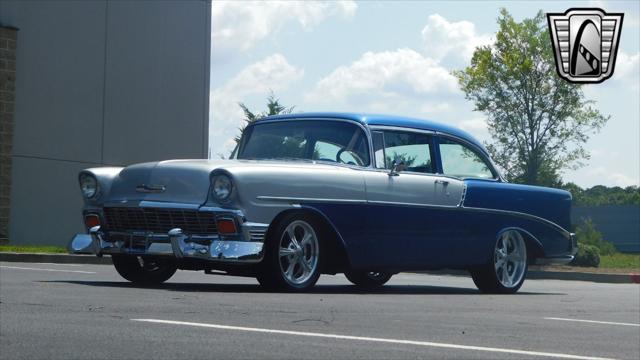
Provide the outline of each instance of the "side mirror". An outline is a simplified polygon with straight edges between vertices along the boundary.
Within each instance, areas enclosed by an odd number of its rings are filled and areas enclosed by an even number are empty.
[[[398,160],[396,159],[393,164],[393,166],[389,173],[387,174],[390,176],[399,176],[399,173],[405,169],[405,162],[401,160]]]

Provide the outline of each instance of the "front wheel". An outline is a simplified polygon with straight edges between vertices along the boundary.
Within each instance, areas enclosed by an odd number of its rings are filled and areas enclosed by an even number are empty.
[[[373,289],[378,288],[382,286],[392,278],[392,274],[384,272],[373,271],[353,270],[349,270],[345,272],[346,278],[355,285],[360,288],[365,289]]]
[[[313,287],[320,276],[323,257],[323,246],[324,226],[315,217],[301,213],[287,215],[278,223],[267,239],[267,248],[264,260],[257,277],[261,285],[268,288],[275,288],[287,291],[304,291]]]
[[[492,260],[488,264],[470,270],[473,281],[480,291],[484,293],[488,293],[511,294],[517,292],[524,282],[528,268],[527,251],[525,241],[519,232],[514,230],[507,230],[500,235],[495,243]]]
[[[145,285],[156,285],[164,282],[173,276],[177,269],[175,260],[168,258],[151,258],[126,255],[112,255],[112,261],[117,271],[123,278],[136,284]]]

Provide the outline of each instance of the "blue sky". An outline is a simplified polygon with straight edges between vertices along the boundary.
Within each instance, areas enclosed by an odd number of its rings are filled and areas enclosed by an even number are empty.
[[[474,46],[490,43],[497,29],[496,18],[501,7],[507,8],[517,20],[534,16],[539,9],[548,12],[562,12],[571,7],[600,7],[609,12],[625,12],[624,21],[614,76],[603,83],[584,86],[584,92],[604,114],[611,114],[611,119],[599,133],[592,135],[586,146],[592,157],[583,168],[563,172],[563,179],[587,187],[599,184],[624,186],[640,185],[640,1],[600,2],[525,1],[499,2],[461,1],[396,1],[286,2],[214,1],[212,5],[211,101],[210,142],[212,157],[229,153],[233,146],[232,140],[242,122],[242,113],[236,103],[243,102],[253,111],[263,111],[270,88],[285,105],[295,105],[298,111],[334,111],[377,112],[431,119],[463,128],[481,140],[489,140],[484,115],[473,111],[473,104],[465,99],[450,72],[468,65]]]

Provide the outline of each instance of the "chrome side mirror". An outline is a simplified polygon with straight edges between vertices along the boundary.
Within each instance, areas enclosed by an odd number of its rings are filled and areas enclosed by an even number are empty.
[[[399,173],[405,169],[405,162],[401,160],[395,160],[392,168],[388,174],[390,176],[399,176]]]

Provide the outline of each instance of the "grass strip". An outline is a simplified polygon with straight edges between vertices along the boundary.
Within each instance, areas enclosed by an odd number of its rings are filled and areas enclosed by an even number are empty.
[[[618,253],[611,255],[602,255],[600,261],[600,268],[628,269],[633,270],[636,272],[640,272],[640,254],[629,254]]]
[[[29,253],[68,253],[67,249],[62,247],[54,246],[35,246],[23,245],[25,246],[19,245],[0,245],[0,252],[6,252]]]

